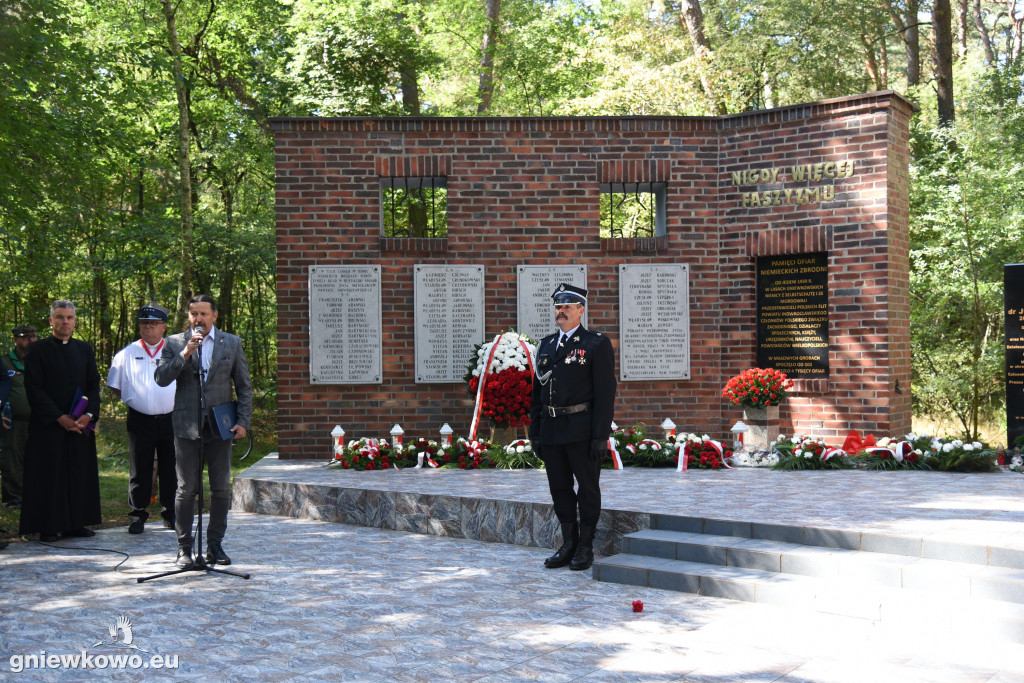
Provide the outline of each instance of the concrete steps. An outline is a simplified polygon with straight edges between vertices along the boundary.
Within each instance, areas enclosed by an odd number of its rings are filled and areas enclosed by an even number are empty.
[[[651,528],[623,536],[623,553],[596,561],[592,573],[597,580],[785,606],[866,619],[898,627],[927,628],[930,632],[952,634],[969,633],[974,636],[1024,644],[1024,568],[1017,550],[949,543],[933,546],[924,538],[887,536],[775,525],[759,529],[756,524],[680,517],[654,516]]]

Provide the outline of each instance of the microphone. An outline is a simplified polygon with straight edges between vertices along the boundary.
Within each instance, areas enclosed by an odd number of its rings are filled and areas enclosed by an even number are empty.
[[[199,326],[197,326],[191,330],[191,335],[194,336],[198,334],[199,335],[203,335],[204,333],[203,328]],[[201,339],[198,345],[200,346],[202,345],[202,341]]]

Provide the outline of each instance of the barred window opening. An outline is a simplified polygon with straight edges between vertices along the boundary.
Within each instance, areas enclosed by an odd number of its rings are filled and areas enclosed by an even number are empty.
[[[384,237],[417,237],[438,238],[447,237],[447,196],[446,177],[402,177],[400,178],[381,178],[382,233]]]
[[[600,186],[600,237],[605,238],[642,238],[665,236],[665,183],[607,183]]]

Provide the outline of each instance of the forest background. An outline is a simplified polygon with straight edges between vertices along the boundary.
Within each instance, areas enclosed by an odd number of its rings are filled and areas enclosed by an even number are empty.
[[[1022,34],[1023,0],[200,0],[0,0],[0,339],[16,324],[30,322],[47,334],[48,304],[55,297],[79,303],[78,336],[92,343],[104,373],[115,351],[137,337],[133,314],[144,301],[159,301],[176,312],[171,331],[183,328],[186,297],[204,291],[219,301],[219,326],[243,337],[257,391],[257,411],[270,431],[274,421],[276,350],[273,148],[267,117],[321,115],[543,116],[548,115],[717,115],[879,90],[895,89],[920,107],[912,122],[911,286],[914,419],[928,421],[951,436],[1005,435],[1002,265],[1023,260],[1024,144]]]

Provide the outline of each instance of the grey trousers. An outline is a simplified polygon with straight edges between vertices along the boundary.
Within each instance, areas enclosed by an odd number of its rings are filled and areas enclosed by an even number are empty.
[[[183,439],[175,436],[177,488],[175,499],[175,527],[179,546],[191,546],[193,542],[192,530],[195,500],[202,482],[199,455],[200,445],[202,441],[205,461],[207,465],[211,494],[206,540],[208,544],[221,542],[225,534],[230,503],[230,490],[231,442],[211,433],[208,424],[203,430],[202,439]]]

